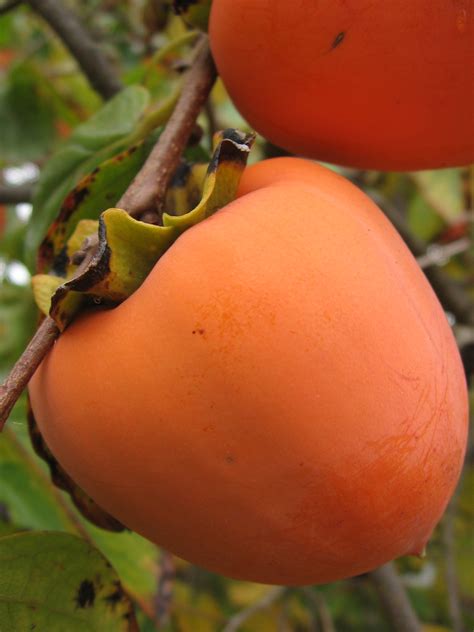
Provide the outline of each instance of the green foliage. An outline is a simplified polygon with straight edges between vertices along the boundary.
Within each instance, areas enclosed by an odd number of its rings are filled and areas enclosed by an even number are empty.
[[[132,605],[121,587],[117,574],[104,557],[92,546],[75,536],[63,533],[45,532],[30,532],[0,537],[0,625],[7,630],[48,630],[52,632],[82,632],[86,629],[99,632],[127,632],[133,629],[134,616]]]
[[[57,491],[51,486],[47,475],[28,451],[19,441],[11,430],[7,429],[0,439],[0,503],[8,509],[9,519],[15,524],[27,529],[42,529],[65,530],[70,528],[71,522],[69,517],[60,504]]]
[[[16,359],[20,350],[25,346],[32,333],[35,310],[30,289],[5,282],[0,285],[0,376],[4,375],[9,367]]]
[[[48,227],[57,215],[66,196],[82,177],[90,173],[103,162],[125,149],[130,143],[130,137],[149,104],[149,93],[141,86],[130,86],[115,97],[85,123],[77,127],[58,153],[49,161],[42,172],[33,201],[34,210],[26,236],[25,250],[28,264],[33,267],[35,253]]]
[[[0,119],[2,127],[2,160],[12,162],[38,159],[52,148],[56,135],[54,124],[54,115],[49,96],[43,86],[43,79],[31,63],[25,62],[14,67],[9,74],[7,80],[0,87]]]
[[[193,35],[171,11],[169,0],[73,2],[69,3],[104,44],[129,87],[103,106],[59,42],[27,6],[0,17],[0,168],[32,161],[42,170],[34,198],[34,211],[30,222],[21,221],[13,206],[6,209],[7,225],[0,239],[0,373],[4,376],[31,336],[37,317],[30,288],[15,284],[6,273],[11,262],[24,262],[32,271],[38,247],[62,207],[69,224],[61,237],[54,226],[47,235],[55,257],[82,221],[94,219],[108,207],[113,207],[142,164],[157,136],[146,136],[163,122],[181,84],[178,68],[188,61]],[[66,494],[51,486],[47,468],[30,447],[26,429],[26,405],[23,397],[16,407],[5,432],[0,435],[0,630],[19,631],[37,623],[37,630],[129,630],[130,601],[117,591],[119,583],[134,601],[141,632],[157,630],[156,610],[162,561],[161,550],[133,532],[110,533],[83,520]],[[410,174],[363,173],[337,168],[364,188],[373,190],[398,209],[409,230],[428,245],[444,245],[467,234],[464,225],[470,203],[466,168]],[[389,627],[376,592],[367,576],[325,586],[286,590],[268,606],[250,614],[240,628],[243,632],[322,629],[329,619],[337,631],[378,632]],[[274,588],[226,579],[174,558],[176,577],[171,583],[173,596],[167,621],[160,629],[170,632],[221,631],[232,615],[256,607]],[[446,574],[446,547],[441,527],[433,536],[426,559],[404,558],[397,565],[426,632],[451,630]],[[474,470],[471,456],[467,462],[454,517],[454,556],[466,629],[474,627],[474,583],[472,559]],[[168,229],[187,222],[185,214],[199,203],[202,193],[202,167],[194,168],[183,188],[177,178],[167,197]],[[218,126],[248,129],[219,82],[211,95]],[[472,257],[463,252],[442,268],[460,287],[472,293]],[[209,113],[198,120],[204,131],[202,142],[187,150],[186,159],[201,163],[209,160],[210,126]],[[201,22],[208,2],[181,3],[190,23]],[[251,161],[278,151],[258,138]],[[139,227],[135,241],[143,244],[151,228]],[[52,261],[44,250],[42,263],[48,271]],[[93,584],[95,597],[92,605],[90,586],[83,581]],[[120,215],[117,221],[133,222]],[[78,608],[78,601],[91,605]]]

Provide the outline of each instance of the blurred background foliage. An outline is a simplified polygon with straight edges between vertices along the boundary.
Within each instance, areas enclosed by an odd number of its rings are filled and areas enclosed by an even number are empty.
[[[0,535],[27,530],[59,530],[77,534],[95,544],[117,570],[124,587],[134,601],[141,630],[210,631],[374,631],[390,629],[373,585],[365,576],[321,587],[279,588],[229,580],[190,565],[171,556],[133,533],[111,534],[89,525],[76,513],[67,496],[51,485],[47,469],[31,450],[26,428],[26,402],[24,396],[18,403],[4,433],[0,437]],[[75,130],[101,108],[103,102],[79,70],[74,59],[53,32],[25,3],[0,14],[0,376],[4,377],[25,346],[35,327],[37,316],[29,283],[34,263],[34,250],[45,228],[57,212],[62,199],[82,174],[92,170],[90,161],[73,173],[55,174],[57,182],[45,190],[45,165],[54,153],[64,149]],[[380,173],[332,167],[354,181],[376,199],[405,238],[436,289],[447,286],[447,298],[440,296],[459,342],[472,381],[474,338],[472,319],[458,306],[473,298],[474,254],[472,247],[473,168],[411,173]],[[175,100],[196,34],[174,14],[165,0],[72,0],[63,4],[71,8],[101,47],[125,85],[140,84],[148,89],[151,103],[122,108],[110,125],[108,141],[128,138],[145,106],[167,113]],[[474,628],[474,450],[471,438],[463,477],[450,507],[434,535],[424,559],[404,558],[396,564],[426,632]],[[199,121],[202,131],[201,146],[208,152],[213,130],[229,127],[248,129],[218,82]],[[283,153],[260,137],[253,151],[251,161]],[[87,146],[93,162],[107,142]],[[34,191],[39,179],[47,198]],[[458,607],[463,621],[456,621]]]

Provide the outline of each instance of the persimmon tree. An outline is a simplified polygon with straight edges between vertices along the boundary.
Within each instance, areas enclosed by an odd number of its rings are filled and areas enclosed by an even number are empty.
[[[286,153],[253,133],[234,108],[217,77],[205,30],[211,2],[160,2],[89,2],[66,7],[55,0],[32,0],[24,4],[6,1],[0,8],[0,70],[3,82],[0,92],[0,119],[5,140],[0,156],[4,182],[0,186],[2,280],[0,304],[3,334],[0,353],[5,380],[0,392],[2,426],[11,415],[0,440],[0,628],[47,630],[111,629],[272,630],[279,621],[289,629],[333,628],[419,630],[428,622],[460,630],[474,618],[469,608],[469,571],[461,558],[470,538],[468,495],[472,474],[469,452],[464,485],[455,497],[424,559],[406,558],[348,581],[317,588],[268,587],[224,578],[189,565],[126,529],[83,492],[50,452],[33,419],[24,390],[37,367],[62,332],[81,310],[109,308],[128,297],[143,282],[156,260],[180,233],[234,199],[239,176],[253,144],[253,160]],[[472,346],[474,315],[469,287],[471,256],[468,249],[467,210],[472,207],[472,168],[404,174],[373,172],[334,167],[375,199],[416,257],[453,324],[461,348]],[[171,216],[172,238],[162,229],[164,215]],[[32,293],[44,314],[39,321]],[[435,574],[424,589],[423,576]]]

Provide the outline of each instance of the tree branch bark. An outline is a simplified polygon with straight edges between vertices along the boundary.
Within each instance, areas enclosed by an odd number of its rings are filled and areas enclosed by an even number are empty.
[[[208,45],[207,37],[203,37],[203,41],[198,45],[196,57],[189,71],[175,109],[150,155],[141,170],[117,205],[135,215],[155,210],[160,207],[169,183],[178,163],[201,108],[206,100],[215,80],[216,73]],[[15,403],[37,368],[59,335],[59,331],[53,320],[47,316],[25,351],[13,368],[6,381],[0,387],[0,431],[1,431]]]
[[[465,627],[463,621],[459,585],[456,568],[455,541],[455,512],[457,504],[457,494],[454,495],[449,504],[441,524],[441,534],[444,551],[445,565],[445,579],[448,598],[449,609],[453,632],[465,632]]]
[[[33,188],[30,184],[24,184],[20,185],[14,185],[10,186],[0,185],[0,204],[12,204],[14,205],[22,203],[30,203],[32,198]]]
[[[0,387],[0,431],[2,430],[7,419],[13,407],[44,357],[52,346],[59,335],[59,330],[55,322],[48,316],[42,323],[38,329],[27,347],[5,381]]]
[[[390,562],[369,573],[369,576],[375,587],[378,593],[389,620],[395,632],[421,632],[421,627],[416,614],[413,609],[393,563]]]
[[[29,4],[35,12],[43,18],[55,32],[74,57],[94,90],[105,99],[109,99],[122,89],[122,85],[113,67],[98,45],[80,22],[77,16],[61,2],[57,0],[28,0]]]
[[[176,107],[156,145],[149,156],[145,164],[121,199],[115,205],[126,210],[135,217],[154,212],[159,217],[166,190],[172,175],[178,166],[180,158],[192,131],[197,117],[207,99],[216,77],[216,72],[206,38],[197,46],[196,54],[192,69],[184,83],[182,91]]]
[[[229,619],[222,632],[237,632],[245,623],[249,619],[255,614],[270,607],[284,595],[288,591],[288,587],[279,586],[275,586],[268,591],[260,600],[252,604],[247,608],[235,614]]]
[[[8,12],[15,9],[16,8],[22,4],[23,0],[7,0],[2,4],[0,6],[0,15],[6,14]]]

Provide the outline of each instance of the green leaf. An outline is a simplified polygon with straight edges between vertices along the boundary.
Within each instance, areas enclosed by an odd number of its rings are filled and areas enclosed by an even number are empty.
[[[117,573],[99,551],[83,540],[70,534],[49,532],[30,532],[0,537],[0,566],[2,570],[0,577],[0,630],[33,630],[55,632],[77,632],[129,632],[137,629],[131,601],[123,591]]]
[[[426,201],[421,195],[417,194],[413,198],[409,204],[407,211],[407,217],[410,229],[418,237],[429,243],[441,232],[445,225],[443,220]]]
[[[130,86],[114,97],[86,122],[77,127],[59,151],[52,157],[43,170],[36,188],[33,203],[33,211],[26,237],[25,245],[26,259],[30,268],[34,267],[35,253],[49,226],[58,213],[63,202],[68,194],[85,175],[92,172],[95,168],[106,160],[119,153],[127,146],[127,139],[135,129],[149,104],[149,93],[141,86]]]
[[[130,148],[105,161],[95,168],[93,172],[83,177],[80,181],[68,194],[62,203],[57,217],[50,226],[39,248],[37,262],[37,268],[39,272],[51,268],[56,257],[60,255],[68,239],[81,221],[88,219],[97,220],[101,212],[115,203],[125,191],[145,161],[156,140],[157,134],[152,134],[146,141]]]
[[[16,43],[14,36],[15,34],[13,26],[14,17],[13,16],[13,10],[0,16],[0,48],[3,49],[12,46]]]
[[[0,89],[0,116],[2,132],[1,151],[2,160],[17,162],[24,160],[35,160],[41,157],[51,149],[56,136],[56,132],[54,124],[54,113],[51,107],[50,101],[43,87],[44,80],[30,63],[25,62],[12,69]]]
[[[26,345],[34,329],[35,307],[30,288],[11,285],[7,283],[0,283],[0,375],[4,374],[18,357]]]
[[[148,602],[150,611],[154,608],[153,601],[156,590],[158,573],[159,549],[152,543],[135,533],[127,531],[120,533],[111,533],[96,527],[84,521],[84,526],[93,539],[95,544],[113,564],[120,576],[122,583],[130,595],[138,600]]]
[[[121,139],[132,132],[149,104],[150,100],[148,91],[141,86],[135,85],[125,89],[108,102],[97,112],[84,123],[76,128],[71,138],[74,143],[92,151],[101,149]]]
[[[421,171],[410,174],[412,179],[416,184],[420,194],[424,200],[445,223],[451,224],[460,218],[464,210],[463,197],[462,170],[453,168],[431,171]]]
[[[13,260],[22,261],[24,252],[24,244],[25,234],[27,226],[26,223],[19,219],[16,213],[14,206],[6,206],[6,226],[3,235],[1,235],[0,244],[0,255],[8,260]]]
[[[52,487],[46,474],[35,461],[31,453],[21,445],[15,435],[10,429],[6,429],[0,436],[0,503],[5,506],[12,521],[22,527],[32,529],[52,529],[56,530],[70,528],[70,520],[59,504],[57,498],[58,492]]]

